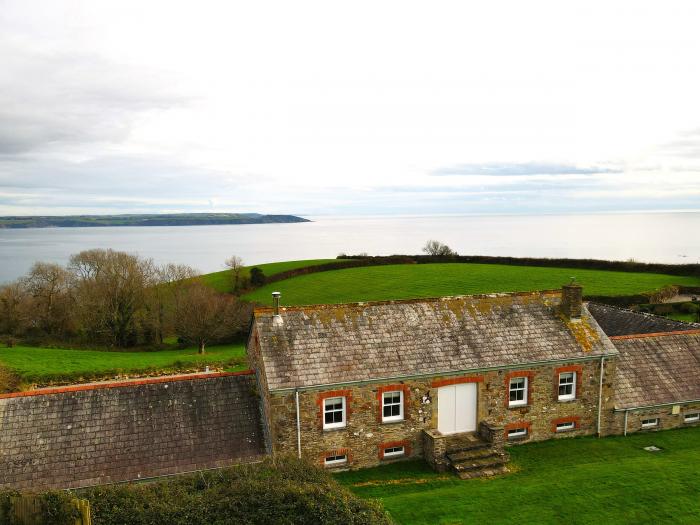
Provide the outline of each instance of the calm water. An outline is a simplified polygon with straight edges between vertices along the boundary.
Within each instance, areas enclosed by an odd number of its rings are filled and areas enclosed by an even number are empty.
[[[0,230],[0,283],[23,275],[36,260],[65,263],[71,254],[90,248],[113,248],[152,258],[158,263],[171,262],[188,264],[205,273],[223,269],[223,260],[233,254],[241,256],[246,264],[314,258],[332,258],[342,252],[378,254],[419,253],[426,240],[436,238],[463,254],[585,258],[683,263],[700,262],[700,213],[665,213],[657,214],[573,215],[551,216],[478,216],[375,218],[313,218],[313,223],[174,227],[54,228],[48,229]]]

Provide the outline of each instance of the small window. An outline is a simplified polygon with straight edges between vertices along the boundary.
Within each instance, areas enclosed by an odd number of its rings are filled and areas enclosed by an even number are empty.
[[[518,428],[508,429],[508,439],[512,439],[527,436],[528,432],[528,431],[527,427],[522,427]]]
[[[646,419],[642,420],[642,428],[650,428],[657,427],[659,424],[659,419],[657,418],[648,418],[650,419]]]
[[[576,372],[566,372],[559,374],[558,396],[558,400],[562,401],[575,399],[576,395]]]
[[[344,455],[338,455],[330,456],[326,457],[324,462],[325,466],[329,467],[341,465],[347,463],[347,455],[343,454]]]
[[[510,379],[509,387],[509,406],[520,406],[527,405],[527,395],[528,377],[517,377]]]
[[[326,429],[341,428],[346,426],[346,416],[345,397],[336,397],[332,398],[328,398],[324,399],[324,419],[323,428]]]
[[[405,450],[403,446],[396,446],[394,447],[389,447],[385,449],[384,450],[383,457],[385,458],[389,458],[402,456],[405,454]]]
[[[575,430],[576,427],[575,422],[566,422],[562,423],[558,423],[556,426],[556,432],[563,432]]]
[[[392,391],[383,393],[382,398],[382,421],[384,422],[399,421],[404,419],[403,410],[403,391]]]
[[[700,421],[700,413],[689,413],[684,415],[684,422],[687,423],[691,423]]]

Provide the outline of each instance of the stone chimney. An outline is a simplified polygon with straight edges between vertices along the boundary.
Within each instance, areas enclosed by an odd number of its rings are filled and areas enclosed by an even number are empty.
[[[572,278],[572,281],[568,284],[562,286],[561,311],[565,317],[570,320],[579,320],[581,317],[583,297],[583,287]]]

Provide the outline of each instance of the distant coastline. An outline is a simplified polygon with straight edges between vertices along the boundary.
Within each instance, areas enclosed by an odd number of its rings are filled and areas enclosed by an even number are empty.
[[[279,223],[290,223],[311,222],[307,219],[292,215],[269,215],[253,213],[181,213],[179,214],[141,214],[107,215],[44,216],[10,216],[0,217],[0,229],[7,228],[15,229],[22,228],[43,228],[56,227],[63,228],[86,227],[145,226],[182,226],[205,225],[254,224]]]

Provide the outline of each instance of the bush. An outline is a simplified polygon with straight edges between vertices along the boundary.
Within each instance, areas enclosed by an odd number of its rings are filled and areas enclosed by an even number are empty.
[[[278,524],[289,525],[316,524],[389,525],[391,521],[378,503],[361,500],[336,482],[327,472],[295,458],[267,458],[262,463],[177,477],[169,480],[146,484],[108,486],[86,490],[84,496],[91,502],[94,525],[167,523],[171,525]]]
[[[43,525],[75,525],[76,519],[80,517],[80,513],[72,501],[75,498],[71,494],[59,491],[50,491],[45,493],[37,495],[39,506],[39,513],[31,523],[40,523]],[[21,495],[15,491],[0,491],[0,524],[19,525],[24,522],[19,522],[16,518],[13,509],[12,497]],[[28,495],[30,498],[35,496]]]
[[[250,281],[251,285],[255,287],[259,287],[265,284],[266,280],[263,270],[257,267],[255,267],[250,270]]]
[[[9,393],[14,392],[18,390],[21,382],[18,376],[5,366],[0,363],[0,393]]]
[[[685,302],[687,303],[683,303],[679,306],[679,310],[683,313],[692,314],[698,313],[700,310],[700,304],[696,304],[689,302]]]

